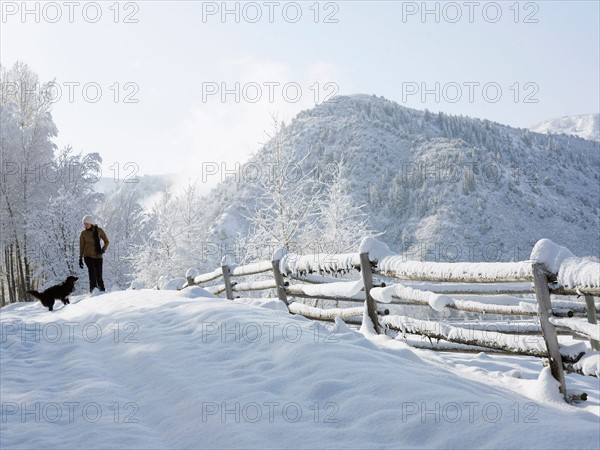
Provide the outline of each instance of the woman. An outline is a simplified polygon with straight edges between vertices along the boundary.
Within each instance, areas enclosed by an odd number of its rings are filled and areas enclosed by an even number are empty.
[[[109,241],[103,229],[97,226],[93,216],[87,214],[82,220],[85,229],[80,233],[80,250],[79,265],[83,270],[83,260],[88,268],[90,287],[90,294],[96,287],[104,293],[105,289],[102,273],[103,255],[108,247]],[[104,245],[99,244],[101,239]]]

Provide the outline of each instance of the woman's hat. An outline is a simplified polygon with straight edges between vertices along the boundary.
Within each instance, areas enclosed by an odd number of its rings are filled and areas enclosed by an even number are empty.
[[[94,225],[97,223],[92,215],[87,215],[83,217],[82,221],[84,224],[87,223]]]

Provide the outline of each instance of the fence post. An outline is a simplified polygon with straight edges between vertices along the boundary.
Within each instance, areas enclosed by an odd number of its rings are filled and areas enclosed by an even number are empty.
[[[279,300],[283,301],[288,307],[289,305],[285,289],[284,280],[280,270],[280,259],[272,259],[272,267],[276,284],[277,293]]]
[[[592,295],[585,295],[584,298],[585,298],[588,322],[592,324],[597,324],[596,314],[595,309],[595,304]],[[590,342],[592,349],[597,351],[600,350],[600,343],[594,339],[590,339]]]
[[[192,276],[186,276],[187,284],[188,288],[190,286],[194,286],[195,284],[195,278]]]
[[[373,324],[374,329],[377,334],[381,334],[381,330],[379,325],[377,312],[376,303],[370,293],[370,292],[373,287],[373,280],[370,261],[368,253],[361,253],[360,255],[361,271],[363,280],[366,299],[367,311],[370,318]]]
[[[231,281],[230,273],[230,269],[228,265],[222,265],[221,267],[226,291],[226,295],[227,299],[232,300],[234,299],[233,289]]]
[[[561,355],[555,326],[549,320],[552,309],[548,280],[546,271],[543,265],[538,262],[533,262],[532,268],[535,293],[537,300],[540,317],[540,322],[547,351],[552,375],[560,384],[559,390],[567,402],[567,397],[563,364]]]

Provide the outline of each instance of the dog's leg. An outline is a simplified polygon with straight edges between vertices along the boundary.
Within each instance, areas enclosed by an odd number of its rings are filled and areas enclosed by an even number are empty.
[[[61,299],[64,305],[70,304],[70,303],[69,299],[65,297],[66,298]]]

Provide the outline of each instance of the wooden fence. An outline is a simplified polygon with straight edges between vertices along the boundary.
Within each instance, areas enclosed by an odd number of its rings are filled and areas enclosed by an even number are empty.
[[[272,260],[239,266],[225,264],[209,273],[187,278],[186,286],[201,285],[215,296],[224,293],[227,299],[234,299],[237,294],[248,291],[275,290],[279,299],[286,304],[290,312],[318,320],[348,319],[355,317],[369,318],[375,333],[383,333],[386,329],[452,343],[480,351],[484,349],[547,358],[553,376],[560,384],[560,391],[566,401],[585,399],[585,395],[568,397],[563,369],[570,369],[585,352],[585,345],[559,346],[557,329],[590,340],[591,349],[600,350],[600,334],[596,317],[600,310],[593,298],[600,296],[600,282],[571,286],[558,283],[559,274],[550,272],[541,262],[534,260],[509,263],[447,263],[407,261],[370,237],[362,242],[359,253],[302,255],[288,254],[283,248],[276,251]],[[537,318],[539,325],[529,322],[525,331],[512,325],[494,327],[493,332],[483,327],[469,327],[396,315],[385,315],[389,310],[377,311],[384,304],[428,306],[439,312],[449,310],[488,315]],[[316,300],[342,302],[344,307],[316,308]],[[586,303],[558,298],[571,295],[583,296]],[[360,278],[351,280],[336,277],[360,272]],[[511,295],[535,294],[535,302]],[[313,306],[291,299],[315,299]],[[345,307],[350,302],[361,302],[362,307]],[[510,302],[492,303],[495,298],[506,298]],[[250,281],[245,279],[261,275],[263,279]],[[474,296],[466,300],[452,296]]]

